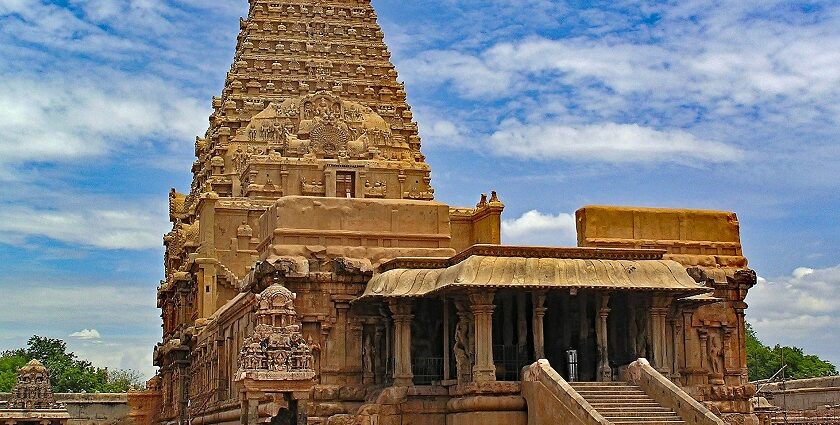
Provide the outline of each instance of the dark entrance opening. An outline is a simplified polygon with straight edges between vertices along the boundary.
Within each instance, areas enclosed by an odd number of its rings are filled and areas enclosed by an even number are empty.
[[[414,301],[414,319],[411,325],[411,359],[415,385],[430,385],[434,382],[443,380],[444,365],[443,342],[445,337],[443,326],[443,300],[435,298],[425,298]]]
[[[568,292],[550,292],[546,301],[547,310],[544,320],[545,344],[545,354],[553,368],[567,380],[571,380],[569,364],[568,351],[574,349],[577,353],[578,381],[591,381],[595,379],[597,368],[597,340],[595,330],[596,311],[595,300],[590,294],[582,293],[573,296]]]
[[[534,362],[533,339],[532,303],[530,294],[522,291],[511,292],[503,291],[496,294],[495,301],[495,309],[493,315],[493,357],[496,368],[496,379],[500,381],[519,381],[521,369]]]

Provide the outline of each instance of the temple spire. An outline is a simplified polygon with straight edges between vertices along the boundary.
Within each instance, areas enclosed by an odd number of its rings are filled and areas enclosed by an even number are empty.
[[[313,161],[366,161],[355,166],[372,166],[374,162],[392,169],[402,169],[402,178],[371,180],[357,185],[377,197],[430,199],[434,196],[429,181],[429,168],[420,150],[420,140],[403,85],[399,81],[374,10],[368,0],[344,1],[275,1],[251,0],[247,19],[241,19],[235,57],[221,96],[213,99],[213,112],[207,134],[196,142],[197,161],[194,170],[193,195],[214,190],[223,196],[273,197],[322,191],[316,186],[326,184],[322,179],[303,176],[300,191],[281,184],[274,190],[247,192],[250,184],[265,185],[263,175],[243,175],[255,156],[271,156]],[[268,176],[275,187],[279,181]],[[332,189],[324,188],[324,196]]]

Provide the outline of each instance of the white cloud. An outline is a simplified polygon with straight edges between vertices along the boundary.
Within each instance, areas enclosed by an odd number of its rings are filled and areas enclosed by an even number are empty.
[[[95,329],[83,329],[83,330],[76,332],[70,334],[69,337],[81,340],[97,340],[101,339],[100,333]]]
[[[510,220],[502,220],[502,236],[504,244],[555,246],[573,246],[576,242],[576,224],[574,214],[560,213],[556,215],[546,214],[532,209],[518,218]]]
[[[747,300],[748,304],[747,317],[764,343],[771,345],[780,344],[803,347],[806,351],[831,361],[836,365],[840,365],[840,307],[836,300],[840,299],[840,264],[838,266],[820,269],[802,267],[795,270],[790,275],[772,279],[759,279],[759,283],[750,291]]]
[[[497,155],[517,157],[530,160],[597,160],[609,162],[673,162],[685,164],[696,162],[711,163],[728,162],[740,159],[744,155],[740,150],[722,143],[699,139],[687,132],[679,130],[661,131],[632,124],[600,123],[585,125],[566,125],[551,122],[525,123],[515,120],[509,120],[501,125],[499,129],[489,138],[490,144]]]
[[[37,79],[20,78],[0,78],[0,131],[4,135],[0,140],[0,162],[5,163],[70,161],[124,150],[148,137],[157,136],[166,140],[173,138],[188,140],[196,135],[206,119],[206,112],[197,101],[182,94],[161,81],[108,73],[95,82],[53,75],[43,76]]]
[[[162,236],[168,227],[168,217],[162,208],[134,207],[119,209],[98,204],[77,207],[58,204],[57,209],[38,208],[25,205],[7,205],[0,208],[0,231],[3,235],[1,242],[21,244],[31,237],[44,237],[67,243],[106,249],[149,249],[162,247]]]

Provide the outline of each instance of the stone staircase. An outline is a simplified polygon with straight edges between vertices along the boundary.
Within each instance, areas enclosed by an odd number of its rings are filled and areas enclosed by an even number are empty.
[[[678,425],[687,424],[677,413],[662,406],[644,392],[641,387],[623,382],[577,382],[568,384],[580,395],[599,413],[612,424]]]

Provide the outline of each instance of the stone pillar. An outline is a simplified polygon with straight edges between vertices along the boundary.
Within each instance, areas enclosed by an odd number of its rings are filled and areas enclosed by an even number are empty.
[[[652,351],[651,360],[655,368],[666,376],[670,373],[670,368],[667,359],[666,334],[666,317],[669,309],[668,306],[670,299],[663,297],[654,297],[652,305],[650,309],[650,325],[649,325],[652,344]]]
[[[723,363],[723,374],[728,377],[732,374],[738,373],[740,376],[740,367],[734,363],[738,363],[736,356],[739,357],[739,353],[733,349],[733,337],[734,329],[730,327],[725,327],[722,329],[723,349],[723,354],[724,358]]]
[[[738,333],[737,337],[738,351],[738,367],[740,370],[742,384],[746,384],[749,382],[746,353],[745,349],[746,345],[746,340],[745,329],[746,329],[744,309],[740,308],[735,308],[738,323],[737,324]]]
[[[391,310],[394,323],[394,386],[413,386],[413,375],[411,361],[411,323],[414,316],[411,313],[412,309],[411,300],[394,299],[389,301],[389,306]]]
[[[533,316],[533,340],[535,357],[537,360],[546,358],[545,357],[544,317],[547,310],[545,306],[547,291],[534,291],[532,294]]]
[[[330,337],[326,340],[327,355],[329,366],[328,370],[331,372],[347,372],[347,345],[349,337],[348,314],[350,306],[348,301],[341,299],[333,299],[336,317],[335,323],[330,330]]]
[[[241,421],[242,425],[257,425],[259,422],[259,402],[263,395],[262,393],[250,392],[243,392],[240,400],[241,406]]]
[[[707,367],[708,345],[708,332],[705,328],[697,329],[700,341],[700,350],[699,354],[700,362],[699,367],[702,369],[706,369]]]
[[[388,359],[388,345],[383,341],[387,338],[384,337],[383,326],[379,322],[375,326],[374,346],[376,351],[374,359],[375,372],[374,377],[374,383],[379,384],[383,382],[384,370],[386,366],[383,362],[383,358]],[[380,353],[385,353],[384,356]]]
[[[450,348],[450,342],[449,338],[451,334],[450,329],[449,300],[445,296],[442,300],[443,306],[442,310],[443,316],[443,339],[442,337],[443,345],[443,380],[451,380],[450,359],[450,354],[452,350]]]
[[[325,189],[325,197],[336,197],[336,171],[328,169],[324,171],[324,179],[323,181]]]
[[[608,330],[607,321],[611,309],[609,307],[609,293],[604,293],[600,299],[598,320],[596,333],[599,357],[598,376],[598,381],[607,382],[612,380],[612,371],[609,363],[608,336]]]
[[[496,377],[496,371],[493,358],[492,323],[492,315],[495,307],[493,302],[495,293],[491,290],[485,290],[479,291],[477,290],[470,293],[470,307],[473,314],[475,329],[475,364],[473,368],[473,381],[478,382],[495,381]]]
[[[669,320],[669,323],[671,327],[672,341],[671,371],[672,375],[671,376],[673,380],[677,380],[681,378],[680,373],[680,359],[684,357],[683,349],[683,327],[680,319],[682,315],[678,309]]]

